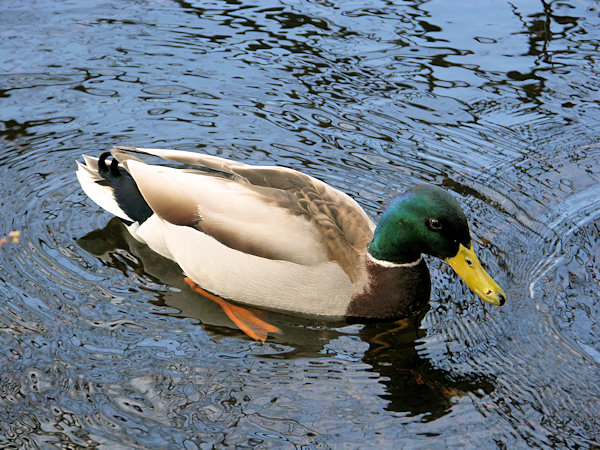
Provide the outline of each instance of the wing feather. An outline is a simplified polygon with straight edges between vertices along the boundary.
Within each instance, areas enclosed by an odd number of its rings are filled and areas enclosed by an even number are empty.
[[[352,280],[357,276],[354,272],[367,243],[372,239],[374,225],[359,205],[352,198],[317,179],[288,168],[265,166],[253,166],[213,156],[173,150],[119,147],[113,152],[135,179],[142,194],[152,209],[161,217],[173,224],[192,226],[210,235],[227,246],[253,255],[310,265],[336,260]],[[142,153],[210,170],[206,171],[184,170],[142,163],[126,152]]]

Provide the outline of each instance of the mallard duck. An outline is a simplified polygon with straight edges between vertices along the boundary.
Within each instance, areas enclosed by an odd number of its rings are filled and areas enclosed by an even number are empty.
[[[133,237],[158,253],[178,263],[191,287],[221,304],[230,317],[251,328],[261,321],[249,320],[226,299],[245,305],[287,312],[337,318],[389,319],[406,317],[422,309],[430,298],[430,275],[422,254],[444,259],[484,302],[503,306],[506,297],[501,288],[483,269],[474,251],[466,217],[456,199],[443,189],[430,185],[417,185],[397,197],[384,212],[376,226],[354,199],[318,179],[289,168],[269,166],[254,166],[214,156],[174,150],[117,147],[97,158],[83,156],[84,164],[78,162],[77,176],[83,190],[97,204],[122,220]],[[154,156],[170,161],[170,166],[148,164],[131,153]],[[264,322],[264,330],[255,336],[264,340],[265,332],[277,330]]]

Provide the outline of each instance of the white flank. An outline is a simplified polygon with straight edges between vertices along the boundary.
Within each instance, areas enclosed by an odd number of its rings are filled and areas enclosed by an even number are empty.
[[[222,244],[210,236],[190,227],[178,226],[166,222],[154,215],[133,232],[135,238],[145,243],[156,252],[177,262],[186,274],[204,289],[225,298],[233,299],[241,303],[278,310],[298,312],[307,314],[337,317],[344,316],[352,294],[352,284],[347,276],[335,262],[330,262],[307,266],[286,261],[267,259],[237,251]]]

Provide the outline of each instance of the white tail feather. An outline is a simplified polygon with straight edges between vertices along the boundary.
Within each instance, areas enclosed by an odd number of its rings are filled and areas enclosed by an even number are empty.
[[[104,178],[97,171],[98,164],[97,159],[84,156],[86,165],[77,162],[78,168],[76,174],[82,188],[86,195],[98,205],[110,213],[122,219],[132,222],[134,221],[119,207],[114,197],[113,190],[111,187],[96,183]]]

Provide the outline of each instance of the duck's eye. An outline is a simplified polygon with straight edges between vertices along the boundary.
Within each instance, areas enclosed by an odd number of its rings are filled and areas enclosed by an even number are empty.
[[[429,218],[428,220],[428,224],[427,224],[430,229],[435,231],[443,229],[442,228],[442,224],[438,219],[434,218]]]

